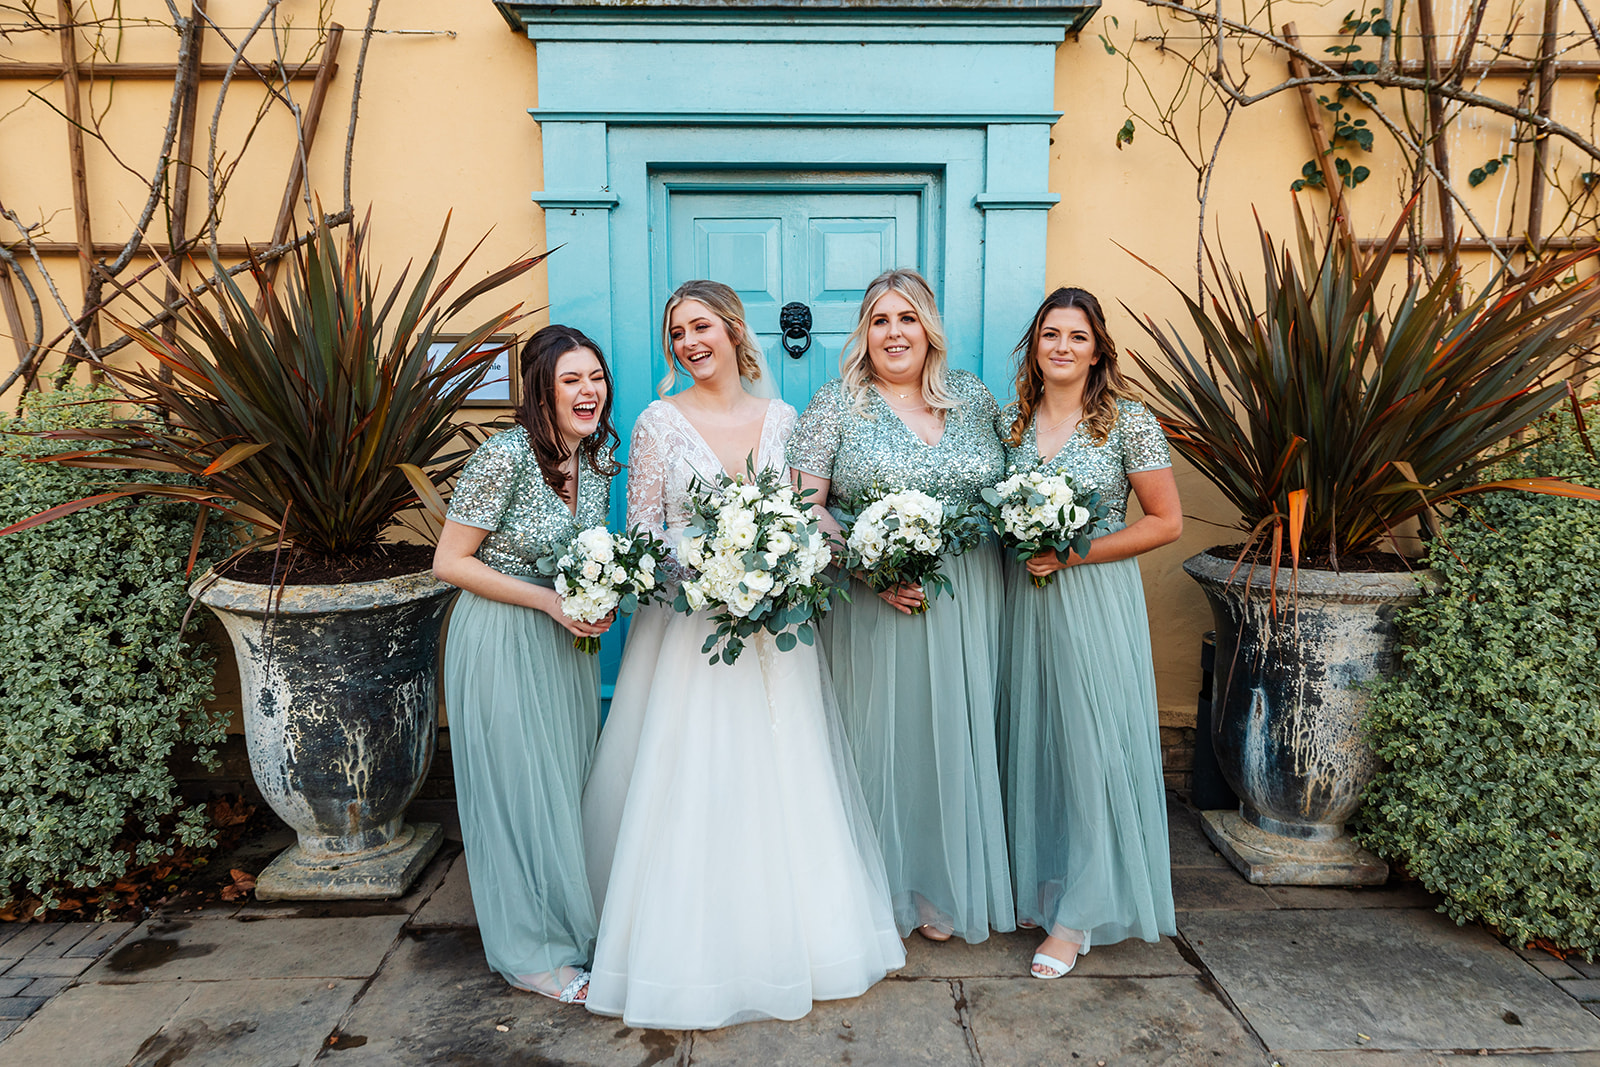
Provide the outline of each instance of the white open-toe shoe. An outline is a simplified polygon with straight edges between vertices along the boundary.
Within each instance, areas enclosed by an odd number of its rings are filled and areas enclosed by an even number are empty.
[[[1032,977],[1042,980],[1053,980],[1064,976],[1072,971],[1079,960],[1089,949],[1089,940],[1086,933],[1078,951],[1070,962],[1065,962],[1041,952],[1036,952],[1032,959],[1029,972]],[[1053,973],[1041,973],[1037,968],[1042,968]]]

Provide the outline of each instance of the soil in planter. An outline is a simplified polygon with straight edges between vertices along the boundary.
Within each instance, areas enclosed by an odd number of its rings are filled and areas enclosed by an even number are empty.
[[[224,577],[237,581],[261,584],[328,585],[378,580],[426,571],[431,568],[434,549],[429,545],[406,543],[378,544],[372,556],[337,558],[315,557],[286,550],[281,554],[270,551],[252,552],[242,557],[223,572]],[[287,580],[282,572],[288,567]]]
[[[1425,570],[1427,565],[1423,560],[1412,559],[1387,552],[1373,552],[1339,555],[1337,569],[1332,564],[1327,551],[1311,551],[1303,545],[1299,563],[1300,569],[1336,571],[1343,573],[1402,573]],[[1242,575],[1253,564],[1258,568],[1270,567],[1270,544],[1257,546],[1245,560],[1240,570]],[[1210,547],[1207,551],[1212,556],[1233,561],[1238,561],[1245,545],[1239,544]],[[1293,560],[1286,544],[1281,551],[1280,567],[1285,570],[1290,569]]]

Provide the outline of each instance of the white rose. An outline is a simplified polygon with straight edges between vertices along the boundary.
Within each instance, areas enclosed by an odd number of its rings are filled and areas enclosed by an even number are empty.
[[[582,577],[590,581],[598,580],[605,571],[601,562],[595,559],[589,559],[584,563],[580,573]]]
[[[745,513],[740,515],[727,525],[722,532],[731,546],[741,549],[746,549],[751,547],[755,544],[759,531],[753,517]]]
[[[767,571],[754,571],[746,574],[743,579],[743,584],[752,592],[758,595],[763,596],[772,589],[774,582],[773,576]]]
[[[595,527],[580,532],[575,539],[585,555],[589,558],[605,563],[611,562],[614,557],[614,548],[611,534],[603,528]]]

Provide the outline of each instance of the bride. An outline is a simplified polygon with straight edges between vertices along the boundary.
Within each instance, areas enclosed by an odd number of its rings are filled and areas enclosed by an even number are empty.
[[[779,653],[767,634],[756,638],[734,665],[711,665],[702,647],[712,630],[707,618],[653,605],[635,614],[607,721],[582,802],[589,878],[601,916],[587,1001],[589,1009],[640,1028],[707,1029],[760,1018],[798,1019],[815,1000],[855,997],[904,962],[881,857],[854,773],[824,664],[810,645]],[[662,530],[673,545],[685,526],[692,477],[744,472],[748,456],[760,467],[780,468],[796,411],[780,400],[753,395],[773,388],[735,292],[718,282],[690,281],[676,291],[663,312],[663,341],[672,370],[662,393],[681,369],[693,379],[690,388],[648,406],[635,423],[629,459],[628,521]]]

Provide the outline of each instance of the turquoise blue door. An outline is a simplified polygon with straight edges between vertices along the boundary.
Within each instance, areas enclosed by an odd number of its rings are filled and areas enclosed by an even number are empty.
[[[660,308],[671,291],[687,279],[710,278],[735,288],[745,306],[749,323],[761,339],[784,399],[802,411],[816,388],[839,373],[839,354],[855,322],[866,284],[885,269],[906,266],[928,272],[924,196],[920,190],[812,191],[801,187],[764,190],[668,190],[666,206],[664,269],[655,276],[655,307]],[[779,310],[793,301],[807,305],[813,318],[810,348],[797,358],[787,355],[780,341]]]

